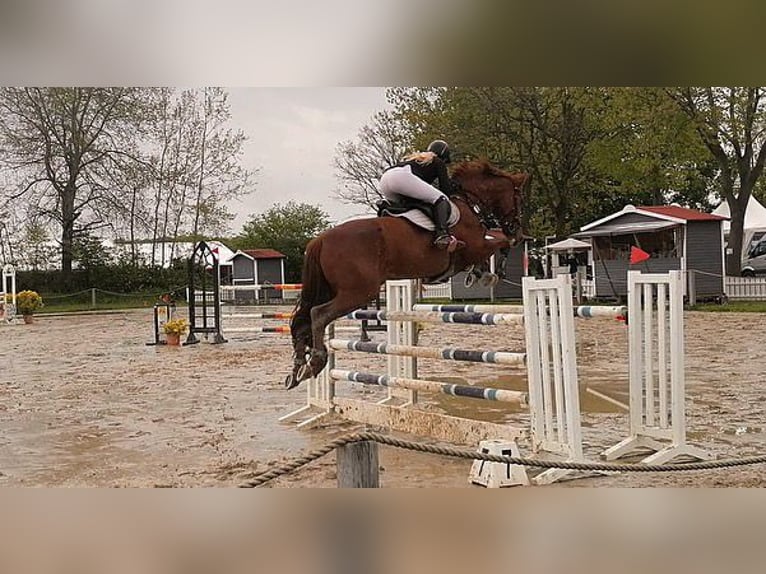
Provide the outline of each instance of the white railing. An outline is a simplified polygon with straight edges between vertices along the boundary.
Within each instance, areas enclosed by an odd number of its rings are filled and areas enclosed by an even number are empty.
[[[422,285],[421,292],[421,299],[446,299],[451,300],[452,296],[451,281],[446,283],[431,285]]]
[[[743,277],[727,276],[725,279],[725,293],[729,300],[736,301],[747,301],[745,300],[757,301],[766,300],[766,277]]]

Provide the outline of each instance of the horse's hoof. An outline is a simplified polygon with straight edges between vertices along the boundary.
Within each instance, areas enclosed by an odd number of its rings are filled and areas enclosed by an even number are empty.
[[[314,376],[309,364],[303,364],[298,370],[295,376],[297,380],[296,385],[305,380],[310,378]]]
[[[293,374],[291,374],[287,376],[285,380],[285,384],[286,390],[289,390],[299,385],[301,381]]]
[[[496,286],[499,280],[498,275],[491,273],[484,273],[479,280],[480,285],[484,287],[492,287]]]
[[[327,363],[327,353],[323,351],[316,351],[312,356],[308,364],[310,368],[312,375],[310,376],[316,376],[323,370]]]
[[[471,272],[468,272],[464,280],[464,286],[467,288],[471,288],[475,283],[476,279],[475,275]]]

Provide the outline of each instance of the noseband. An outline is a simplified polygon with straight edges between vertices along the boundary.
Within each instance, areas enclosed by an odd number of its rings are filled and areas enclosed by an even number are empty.
[[[516,232],[515,226],[520,228],[520,208],[521,190],[519,186],[514,185],[514,202],[515,210],[513,222],[504,221],[499,218],[487,204],[484,200],[467,190],[458,182],[453,182],[454,190],[451,199],[461,199],[477,217],[485,230],[490,230],[494,228],[500,228],[507,237],[511,238],[515,236]],[[507,217],[506,213],[503,217]]]

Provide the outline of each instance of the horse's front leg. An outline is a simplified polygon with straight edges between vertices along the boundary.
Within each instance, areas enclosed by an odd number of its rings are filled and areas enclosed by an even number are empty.
[[[478,266],[478,269],[474,268],[474,273],[479,283],[482,287],[493,287],[498,284],[503,269],[504,269],[507,252],[510,242],[506,239],[501,239],[486,237],[483,248],[486,255],[482,263]],[[494,273],[490,271],[489,258],[498,252],[502,253],[502,257],[501,262],[497,265]]]

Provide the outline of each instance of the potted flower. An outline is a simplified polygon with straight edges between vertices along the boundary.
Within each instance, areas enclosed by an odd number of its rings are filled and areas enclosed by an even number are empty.
[[[166,344],[176,346],[180,345],[180,337],[188,331],[189,325],[188,320],[181,318],[167,321],[163,325],[163,331],[166,336]]]
[[[30,290],[25,290],[17,293],[16,300],[17,312],[22,315],[25,323],[33,323],[33,315],[39,308],[43,307],[43,301],[41,296],[37,292]]]

